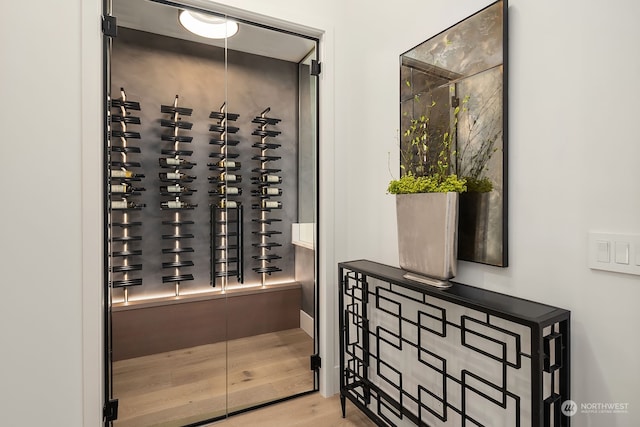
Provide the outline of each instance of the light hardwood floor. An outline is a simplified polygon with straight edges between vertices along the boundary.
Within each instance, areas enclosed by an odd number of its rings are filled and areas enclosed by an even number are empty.
[[[313,351],[313,341],[300,328],[230,341],[114,362],[113,367],[113,396],[119,399],[119,416],[113,427],[179,426],[225,415],[227,409],[231,412],[308,391],[313,389],[313,376],[309,368],[309,358]]]
[[[236,415],[224,420],[211,424],[212,427],[375,427],[374,423],[347,400],[346,418],[342,419],[339,397],[336,395],[329,398],[324,398],[318,393],[314,393],[252,411],[240,415]]]

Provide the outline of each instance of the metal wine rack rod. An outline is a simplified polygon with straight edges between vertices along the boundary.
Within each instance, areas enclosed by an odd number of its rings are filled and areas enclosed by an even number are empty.
[[[146,206],[134,200],[146,189],[133,184],[145,178],[143,174],[134,173],[131,169],[142,167],[141,163],[129,160],[129,155],[141,153],[140,147],[130,145],[130,139],[141,140],[141,133],[128,129],[128,125],[140,125],[141,121],[139,117],[131,115],[131,111],[141,111],[139,102],[127,100],[126,91],[121,87],[119,99],[111,99],[109,113],[109,163],[110,167],[109,176],[109,269],[111,273],[111,287],[116,288],[123,288],[124,300],[128,302],[129,294],[129,286],[142,286],[142,278],[131,277],[132,273],[141,271],[144,266],[140,263],[133,263],[134,258],[142,255],[142,250],[132,248],[133,245],[142,240],[142,236],[133,234],[133,230],[142,225],[141,221],[132,221],[131,217],[135,211],[142,209]]]
[[[210,207],[211,277],[210,284],[215,287],[219,281],[223,293],[226,290],[230,279],[234,278],[239,283],[243,283],[243,207],[237,198],[242,195],[242,189],[239,185],[242,181],[242,176],[237,173],[241,168],[240,162],[235,160],[240,156],[228,148],[238,146],[240,141],[236,139],[230,139],[229,135],[236,134],[240,129],[235,126],[230,126],[228,122],[234,122],[239,118],[239,114],[227,112],[226,102],[216,111],[212,111],[209,118],[216,119],[218,123],[210,124],[209,131],[218,134],[210,139],[210,144],[216,146],[217,150],[210,153],[209,157],[216,161],[208,164],[210,170],[216,172],[208,178],[212,188],[208,193],[215,198]]]
[[[281,157],[270,154],[270,151],[280,148],[280,144],[266,140],[270,138],[275,138],[282,132],[266,127],[276,125],[282,120],[266,116],[271,111],[268,107],[252,120],[252,123],[258,124],[258,128],[253,131],[252,135],[257,136],[261,139],[251,146],[260,150],[258,155],[253,155],[252,159],[258,161],[260,166],[251,171],[259,175],[252,178],[256,187],[251,193],[258,199],[258,203],[252,205],[252,208],[260,211],[260,218],[253,220],[259,224],[259,229],[252,233],[260,239],[252,245],[257,248],[261,254],[251,257],[258,262],[258,266],[253,268],[255,272],[260,274],[262,287],[266,285],[266,277],[272,273],[282,271],[278,266],[274,265],[274,261],[281,259],[281,256],[270,252],[275,248],[282,245],[269,239],[282,232],[271,228],[273,223],[280,220],[272,217],[272,210],[282,208],[282,204],[278,199],[282,194],[282,189],[276,186],[282,182],[281,176],[277,175],[282,170],[271,167],[272,163],[278,161]]]
[[[184,254],[191,253],[195,250],[185,242],[194,238],[194,234],[186,232],[182,227],[192,225],[194,221],[184,218],[188,211],[198,206],[188,201],[188,197],[193,195],[196,190],[186,185],[194,180],[197,176],[189,175],[183,171],[193,169],[196,164],[186,159],[193,154],[193,150],[183,150],[180,144],[192,142],[193,137],[182,133],[191,130],[193,123],[182,120],[183,116],[191,116],[193,109],[178,106],[179,97],[177,94],[172,105],[161,105],[161,113],[170,115],[160,120],[160,126],[171,130],[161,135],[161,140],[172,144],[170,148],[165,148],[160,151],[163,156],[159,158],[159,167],[163,170],[158,174],[161,182],[160,195],[169,198],[161,201],[160,206],[161,210],[172,213],[172,219],[163,221],[162,225],[171,227],[173,234],[163,234],[161,239],[173,241],[172,247],[162,249],[162,253],[171,256],[171,260],[164,260],[161,265],[163,269],[173,270],[173,274],[162,275],[162,283],[173,283],[175,287],[175,295],[180,296],[180,282],[195,280],[193,274],[182,271],[194,265],[194,261],[184,258]]]

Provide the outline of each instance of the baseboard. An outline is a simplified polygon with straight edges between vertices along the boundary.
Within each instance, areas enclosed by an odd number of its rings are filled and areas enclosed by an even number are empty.
[[[302,310],[300,310],[300,327],[312,338],[314,338],[314,319],[305,312]]]

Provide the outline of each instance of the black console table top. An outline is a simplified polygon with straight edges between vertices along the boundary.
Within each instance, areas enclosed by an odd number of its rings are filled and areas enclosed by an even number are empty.
[[[451,281],[452,287],[444,289],[428,286],[404,278],[405,270],[369,260],[355,260],[353,261],[339,263],[339,267],[351,270],[355,270],[374,278],[392,283],[448,301],[469,307],[480,308],[489,313],[498,315],[521,324],[536,324],[545,323],[558,317],[568,316],[570,312],[564,309],[496,292]]]

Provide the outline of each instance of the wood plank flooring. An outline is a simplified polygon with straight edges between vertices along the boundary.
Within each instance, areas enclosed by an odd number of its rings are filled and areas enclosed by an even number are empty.
[[[313,376],[309,368],[309,357],[313,352],[313,340],[300,329],[291,329],[227,342],[207,345],[114,362],[113,367],[113,396],[119,399],[119,416],[113,427],[179,426],[224,415],[227,411],[231,412],[307,391],[313,390]]]
[[[340,402],[338,395],[327,398],[323,398],[318,392],[313,394],[307,395],[252,411],[239,415],[235,415],[227,419],[211,424],[212,427],[375,427],[374,423],[347,400],[346,418],[342,419]]]

